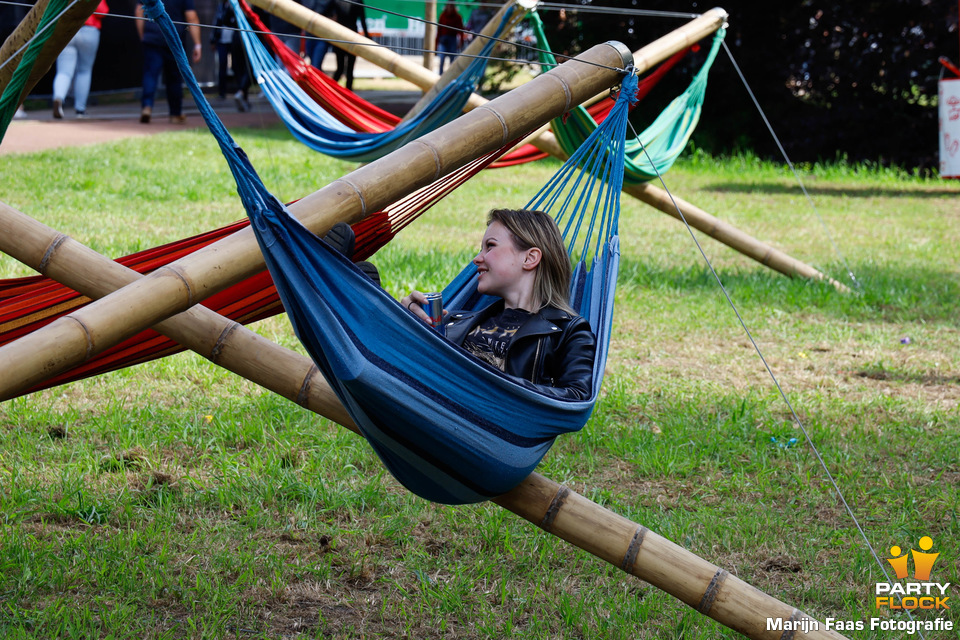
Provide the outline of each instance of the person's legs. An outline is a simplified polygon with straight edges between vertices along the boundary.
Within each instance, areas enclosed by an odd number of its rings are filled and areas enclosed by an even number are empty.
[[[352,259],[355,248],[355,234],[351,226],[344,222],[338,222],[328,231],[323,240],[334,249],[349,259]],[[356,267],[378,286],[381,286],[381,280],[379,272],[375,265],[367,261],[355,262]]]
[[[169,106],[171,119],[176,120],[183,121],[182,113],[183,95],[183,80],[172,53],[167,48],[163,53],[162,61],[164,77],[167,94],[167,101]]]
[[[218,94],[221,99],[226,97],[227,92],[228,70],[229,55],[232,44],[227,43],[217,43],[216,47],[217,51],[218,65]]]
[[[81,27],[76,36],[78,56],[74,88],[75,96],[75,109],[78,114],[85,113],[92,80],[92,73],[100,39],[100,30],[90,25],[86,25]]]
[[[143,45],[143,64],[144,70],[142,84],[142,94],[141,99],[142,109],[140,121],[144,123],[150,123],[152,108],[154,104],[156,91],[160,74],[163,68],[163,49],[149,45]]]
[[[347,53],[338,47],[335,47],[336,65],[336,69],[332,78],[336,81],[338,81],[345,71],[346,65],[346,59]]]
[[[353,90],[354,70],[357,56],[353,54],[347,54],[346,59],[346,78],[345,85],[348,90]]]
[[[443,36],[438,39],[437,46],[437,52],[439,55],[440,64],[439,71],[442,75],[445,66],[447,62],[452,63],[454,56],[456,45],[456,36]]]
[[[78,54],[75,44],[76,35],[61,52],[56,61],[56,74],[53,83],[53,118],[61,119],[63,115],[62,105],[66,98],[75,72]]]
[[[312,46],[309,52],[310,61],[312,66],[322,71],[322,64],[325,56],[330,47],[329,41],[320,39],[312,41]]]
[[[251,79],[248,69],[248,65],[244,48],[239,36],[234,39],[231,58],[234,75],[237,81],[238,90],[234,97],[238,99],[238,107],[243,106],[241,110],[245,111],[249,109],[248,98]]]

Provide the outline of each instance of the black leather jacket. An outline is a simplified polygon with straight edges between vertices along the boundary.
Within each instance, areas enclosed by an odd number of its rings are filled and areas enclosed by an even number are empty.
[[[592,374],[596,349],[596,340],[586,320],[553,307],[545,307],[522,325],[510,342],[505,359],[505,373],[519,379],[518,383],[558,399],[583,400],[589,399],[592,393]],[[467,334],[478,324],[503,310],[503,302],[499,301],[479,311],[473,312],[452,311],[445,318],[446,337],[461,347]]]

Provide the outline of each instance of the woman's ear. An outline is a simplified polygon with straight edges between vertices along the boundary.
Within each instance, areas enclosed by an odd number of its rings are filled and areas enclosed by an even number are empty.
[[[540,249],[536,247],[532,247],[527,250],[522,267],[525,270],[534,270],[539,264],[542,257],[542,253]]]

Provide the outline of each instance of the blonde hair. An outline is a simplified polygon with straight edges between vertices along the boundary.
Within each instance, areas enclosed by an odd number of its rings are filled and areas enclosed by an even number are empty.
[[[522,251],[535,247],[541,250],[541,259],[535,274],[533,293],[535,303],[539,305],[533,312],[538,312],[546,306],[552,306],[572,314],[576,314],[569,302],[572,267],[559,229],[552,217],[542,211],[528,210],[494,209],[489,212],[487,223],[500,222],[510,233],[515,247]]]

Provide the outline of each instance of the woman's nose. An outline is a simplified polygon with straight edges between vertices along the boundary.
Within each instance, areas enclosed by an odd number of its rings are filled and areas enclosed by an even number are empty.
[[[482,252],[480,252],[473,258],[472,263],[476,265],[479,265],[482,260]]]

